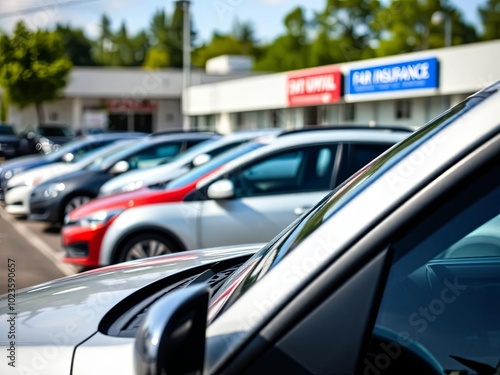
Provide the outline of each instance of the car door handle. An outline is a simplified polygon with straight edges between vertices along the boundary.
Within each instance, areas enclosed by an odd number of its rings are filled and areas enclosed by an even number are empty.
[[[294,214],[298,216],[299,216],[310,210],[311,207],[298,207],[294,209]]]

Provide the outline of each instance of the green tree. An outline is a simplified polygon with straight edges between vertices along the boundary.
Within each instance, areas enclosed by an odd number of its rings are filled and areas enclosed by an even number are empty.
[[[143,66],[149,68],[170,67],[168,66],[180,68],[183,64],[183,8],[181,3],[175,5],[173,14],[171,17],[162,10],[158,10],[154,15],[150,23],[149,33],[150,47],[146,53],[146,57]],[[196,36],[191,21],[191,47]]]
[[[259,53],[258,52],[255,43],[254,31],[253,26],[249,23],[241,23],[236,21],[233,27],[231,34],[224,34],[214,33],[210,42],[203,45],[197,48],[193,51],[193,64],[201,67],[205,66],[208,59],[222,55],[244,55],[253,56]]]
[[[304,68],[310,66],[309,57],[309,46],[307,38],[308,30],[308,23],[305,18],[304,13],[301,7],[296,7],[285,17],[284,22],[286,30],[285,34],[277,38],[270,44],[263,47],[262,56],[256,60],[255,67],[256,70],[278,71],[284,71]]]
[[[92,57],[92,41],[85,36],[84,32],[80,29],[73,29],[68,25],[57,24],[55,30],[61,37],[63,41],[65,50],[74,66],[95,66],[96,64]]]
[[[445,27],[444,22],[437,25],[432,23],[432,17],[435,12],[442,12],[451,16],[452,28],[452,45],[458,45],[477,41],[477,35],[474,28],[465,22],[461,13],[447,0],[436,1],[432,0],[393,0],[388,7],[377,12],[376,16],[371,25],[382,37],[376,51],[377,56],[384,56],[443,47],[445,42]]]
[[[97,63],[101,65],[112,66],[139,66],[143,64],[149,45],[149,37],[144,31],[140,31],[137,35],[129,35],[126,25],[122,22],[117,32],[114,32],[111,27],[111,22],[107,16],[103,14],[100,26],[101,32],[98,38],[96,47],[94,51],[94,58]]]
[[[333,41],[327,47],[330,51],[330,56],[336,63],[369,58],[374,57],[374,52],[372,46],[373,41],[377,39],[379,35],[371,26],[375,14],[384,8],[379,0],[328,0],[324,11],[318,15],[316,21],[319,25],[321,30],[319,35],[323,34],[322,38],[328,38]],[[320,46],[315,46],[315,53],[321,52]]]
[[[60,97],[60,91],[65,87],[72,65],[70,60],[65,53],[63,40],[58,33],[40,30],[32,32],[21,21],[16,24],[12,37],[5,35],[0,36],[0,44],[2,51],[0,55],[0,84],[6,92],[10,102],[21,108],[34,104],[36,106],[39,124],[44,121],[43,102],[54,100]]]
[[[500,39],[500,0],[489,0],[484,6],[479,8],[479,11],[483,26],[484,31],[482,35],[482,40],[489,40]]]

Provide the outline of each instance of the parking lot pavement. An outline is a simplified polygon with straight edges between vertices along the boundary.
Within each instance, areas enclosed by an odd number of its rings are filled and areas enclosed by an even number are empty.
[[[51,280],[73,274],[77,272],[76,268],[61,262],[62,252],[58,233],[52,229],[47,229],[47,224],[28,222],[24,220],[18,220],[7,214],[0,206],[0,294],[7,293],[8,264],[15,260],[15,282],[17,290],[22,288],[39,284]]]

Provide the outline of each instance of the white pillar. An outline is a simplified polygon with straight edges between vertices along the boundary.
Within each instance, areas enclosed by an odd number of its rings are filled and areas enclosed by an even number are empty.
[[[81,98],[76,97],[78,98],[73,98],[72,103],[72,126],[74,130],[80,129],[81,125],[82,117],[82,110],[83,110],[82,106],[82,102]]]
[[[222,134],[228,134],[232,132],[231,123],[231,117],[229,113],[220,113],[220,114],[216,116],[216,125],[215,127],[216,131]]]

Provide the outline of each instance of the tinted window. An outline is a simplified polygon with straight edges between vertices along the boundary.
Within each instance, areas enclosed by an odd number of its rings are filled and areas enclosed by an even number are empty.
[[[336,183],[339,184],[343,182],[352,175],[388,149],[392,145],[386,144],[344,144],[345,149]]]
[[[500,273],[500,167],[496,166],[492,173],[477,179],[471,178],[472,186],[458,191],[455,197],[450,198],[428,216],[417,220],[399,241],[394,242],[394,258],[376,322],[370,352],[374,355],[381,355],[380,348],[390,346],[393,353],[403,353],[407,350],[418,355],[430,364],[434,361],[448,373],[483,373],[471,361],[490,366],[495,369],[500,358]],[[392,362],[398,372],[407,373],[411,372],[412,362],[404,364],[388,357],[383,367]],[[380,357],[378,362],[373,359],[368,366],[381,367]]]
[[[13,127],[9,126],[0,126],[0,135],[15,135],[15,133]]]
[[[265,145],[265,143],[255,142],[249,142],[235,149],[232,149],[222,154],[202,165],[193,169],[184,175],[170,182],[166,187],[168,189],[173,189],[185,186],[196,181],[210,172],[219,168],[242,155],[261,147]]]
[[[177,143],[161,144],[155,145],[148,147],[141,151],[126,159],[130,166],[130,170],[147,168],[156,166],[164,162],[171,160],[174,156],[178,154],[182,146],[182,142],[175,142]]]
[[[260,160],[231,175],[232,180],[235,186],[235,197],[242,197],[312,191],[329,190],[331,182],[336,146],[317,146],[301,148],[277,153]]]
[[[69,137],[73,136],[73,135],[72,131],[67,128],[63,127],[55,126],[44,126],[39,128],[39,134],[49,137],[53,136],[62,137]]]

